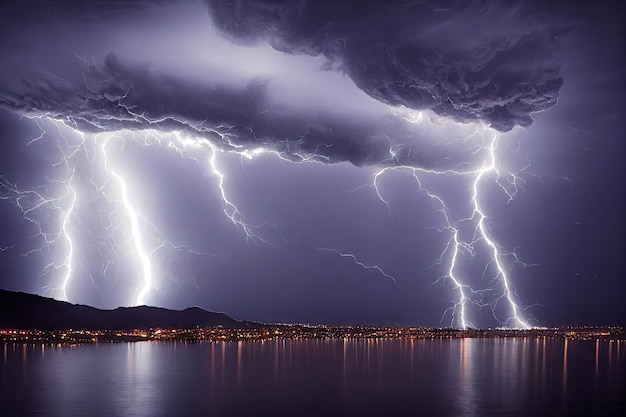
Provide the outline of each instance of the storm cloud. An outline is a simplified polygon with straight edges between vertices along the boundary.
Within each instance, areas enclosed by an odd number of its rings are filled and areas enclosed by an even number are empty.
[[[3,134],[0,156],[0,211],[3,218],[0,249],[1,286],[106,308],[136,304],[152,270],[153,285],[144,302],[174,309],[197,305],[242,319],[289,322],[462,325],[457,314],[462,299],[451,273],[468,289],[467,317],[475,326],[513,325],[510,304],[517,301],[521,319],[535,325],[623,323],[623,193],[624,119],[624,16],[619,2],[467,0],[388,1],[24,0],[0,3],[0,124]],[[508,305],[492,249],[485,239],[493,239],[510,280],[513,299]],[[129,239],[136,213],[141,240]],[[141,251],[150,252],[148,269]]]
[[[220,147],[255,148],[261,147],[276,151],[293,160],[310,159],[330,163],[348,161],[354,164],[434,166],[450,156],[433,154],[431,141],[424,141],[424,133],[397,110],[424,111],[461,123],[479,122],[501,131],[532,124],[531,114],[555,105],[562,82],[555,54],[555,41],[564,24],[547,23],[528,6],[513,7],[496,2],[367,2],[358,7],[352,2],[215,1],[207,3],[185,2],[170,9],[164,6],[126,9],[123,2],[110,4],[104,21],[90,22],[88,9],[68,15],[54,15],[22,39],[33,56],[27,57],[5,46],[3,56],[9,67],[0,83],[0,104],[27,115],[48,115],[87,131],[154,128],[187,131],[205,136]],[[44,37],[61,25],[64,31],[83,33],[79,41]],[[47,57],[43,50],[48,42],[67,54]],[[167,39],[149,38],[155,26]],[[286,55],[295,60],[266,64]],[[208,64],[198,57],[213,54]],[[327,73],[335,77],[329,88]],[[312,73],[299,77],[302,68]]]
[[[531,8],[495,2],[426,1],[422,2],[315,2],[243,1],[211,2],[216,21],[220,27],[234,38],[246,42],[266,41],[279,50],[296,54],[324,55],[328,60],[328,66],[344,72],[367,94],[390,105],[402,105],[415,109],[429,109],[440,115],[462,122],[481,120],[498,130],[508,131],[516,125],[527,126],[532,123],[530,113],[544,110],[555,104],[563,81],[559,75],[559,66],[554,57],[555,40],[563,27],[549,26],[535,15],[530,17]]]

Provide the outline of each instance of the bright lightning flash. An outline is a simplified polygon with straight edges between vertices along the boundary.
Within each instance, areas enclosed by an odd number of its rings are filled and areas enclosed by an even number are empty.
[[[34,118],[41,129],[42,134],[29,142],[30,146],[45,145],[44,137],[51,136],[57,158],[50,163],[50,168],[56,170],[50,184],[56,186],[37,189],[21,187],[19,182],[0,176],[0,199],[11,201],[20,211],[24,219],[35,226],[36,230],[31,238],[40,241],[36,247],[22,252],[24,256],[39,254],[47,263],[43,269],[44,293],[62,300],[70,300],[77,274],[86,275],[105,300],[98,284],[106,279],[131,287],[129,305],[144,305],[149,299],[151,291],[159,289],[158,267],[166,255],[172,252],[191,253],[201,256],[216,256],[212,254],[199,252],[184,244],[177,244],[163,238],[157,227],[142,213],[134,195],[133,188],[116,158],[130,140],[142,147],[157,147],[173,150],[180,156],[201,165],[208,176],[214,178],[225,217],[245,234],[246,241],[257,241],[272,244],[261,236],[261,229],[269,224],[252,225],[246,222],[242,213],[227,193],[224,174],[220,167],[219,156],[222,152],[238,154],[242,158],[251,159],[262,153],[271,153],[290,163],[315,162],[303,155],[295,155],[294,159],[288,159],[279,153],[261,148],[250,151],[231,143],[227,137],[211,131],[202,132],[204,136],[196,136],[175,132],[168,133],[151,130],[89,134],[68,126],[65,122],[46,117]],[[90,265],[81,265],[75,249],[84,246],[85,240],[89,240],[97,249],[100,266],[99,277],[92,276]],[[377,266],[368,266],[359,261],[354,255],[332,250],[333,253],[343,257],[350,256],[357,265],[391,280],[397,286],[396,280]],[[226,144],[226,150],[220,149],[208,138],[217,134],[216,141]],[[139,277],[135,283],[119,283],[129,276]],[[53,126],[57,135],[49,135],[44,126]],[[15,245],[1,249],[16,249]]]
[[[391,204],[384,198],[379,181],[386,172],[395,171],[411,175],[417,182],[420,191],[433,201],[441,217],[442,226],[436,229],[449,234],[448,241],[441,254],[439,264],[445,260],[448,264],[446,275],[438,279],[436,283],[448,278],[457,292],[457,297],[452,306],[445,311],[441,321],[450,316],[450,326],[463,328],[476,327],[469,318],[468,306],[473,305],[479,308],[491,308],[494,317],[502,326],[527,329],[532,326],[521,315],[522,308],[517,304],[516,297],[505,262],[503,253],[490,233],[488,221],[480,188],[490,180],[502,189],[510,202],[518,191],[519,177],[515,174],[503,174],[499,166],[497,157],[499,133],[484,126],[461,140],[465,141],[477,139],[478,143],[472,153],[479,157],[477,162],[465,169],[427,169],[401,165],[383,168],[372,175],[370,184],[375,189],[377,196],[391,212]],[[432,177],[443,177],[469,180],[471,191],[467,204],[469,214],[456,219],[452,216],[454,212],[445,201],[444,193],[436,193],[429,187],[424,186],[424,180]],[[474,258],[480,249],[485,250],[488,260],[484,268],[483,279],[492,274],[486,286],[476,290],[468,284],[462,272],[462,253]],[[399,112],[406,120],[416,124],[422,124],[422,114],[415,115],[403,111]],[[502,302],[508,306],[508,317],[498,317],[497,309]],[[468,224],[472,234],[463,237]],[[390,149],[390,156],[395,159],[395,153]],[[514,260],[518,261],[517,255],[512,254]]]
[[[204,166],[205,172],[216,179],[218,195],[222,202],[224,214],[234,225],[244,232],[247,240],[254,239],[264,241],[258,232],[263,225],[251,225],[245,222],[243,216],[226,192],[223,173],[219,168],[218,156],[221,151],[206,138],[190,136],[178,132],[166,133],[151,130],[88,134],[75,129],[60,121],[46,117],[34,118],[41,129],[42,134],[29,142],[29,147],[44,143],[44,137],[51,136],[54,144],[56,159],[50,162],[49,168],[54,176],[45,187],[33,188],[22,186],[21,182],[4,176],[0,177],[0,199],[11,202],[21,212],[23,219],[36,228],[28,239],[39,243],[23,242],[0,249],[21,251],[21,246],[35,246],[19,253],[24,256],[39,254],[45,263],[41,277],[44,282],[44,293],[65,301],[71,300],[72,287],[79,272],[89,277],[94,287],[103,295],[98,286],[101,281],[92,276],[89,266],[79,263],[76,249],[83,246],[88,239],[96,248],[101,262],[100,277],[118,282],[129,276],[139,276],[138,283],[118,283],[132,286],[132,298],[126,302],[130,305],[142,305],[146,303],[152,290],[158,290],[158,273],[166,274],[157,270],[164,257],[170,252],[192,253],[199,256],[215,256],[214,254],[199,252],[184,244],[177,244],[162,238],[158,229],[140,210],[131,185],[116,158],[117,153],[131,140],[143,147],[156,146],[174,150],[181,156]],[[260,152],[232,151],[249,158]],[[58,131],[56,135],[50,135],[44,127],[51,126]]]
[[[225,217],[245,234],[246,241],[259,241],[272,244],[261,237],[260,231],[267,223],[250,226],[227,192],[224,174],[220,167],[219,156],[222,152],[235,153],[248,160],[262,153],[271,153],[289,163],[320,162],[304,155],[293,154],[289,159],[278,152],[262,148],[250,151],[230,142],[226,136],[213,131],[204,131],[198,136],[177,132],[167,133],[151,130],[88,134],[71,127],[67,123],[45,117],[34,118],[41,129],[41,135],[29,142],[29,146],[37,146],[48,133],[44,127],[53,126],[58,132],[54,137],[58,158],[50,162],[50,168],[54,174],[47,187],[36,189],[21,185],[21,181],[0,176],[0,199],[12,202],[21,211],[23,219],[34,226],[35,231],[29,239],[39,242],[34,249],[23,250],[21,255],[28,256],[37,253],[47,261],[43,269],[44,291],[57,298],[67,300],[78,274],[89,276],[95,289],[104,278],[132,287],[130,305],[142,305],[148,301],[153,290],[159,290],[159,275],[166,275],[158,267],[168,252],[193,253],[200,256],[215,255],[196,251],[184,244],[174,243],[161,237],[159,230],[141,211],[134,195],[134,188],[116,159],[128,140],[144,147],[156,146],[174,150],[179,156],[200,164],[207,175],[214,178]],[[387,172],[393,171],[412,175],[421,191],[432,201],[441,217],[440,231],[448,234],[449,238],[438,261],[448,263],[446,274],[435,282],[450,280],[457,293],[451,307],[444,312],[442,321],[449,317],[449,325],[464,328],[473,327],[468,307],[490,308],[501,326],[530,328],[517,302],[505,260],[510,254],[502,252],[489,230],[489,221],[480,190],[489,180],[499,186],[511,200],[517,191],[519,177],[513,174],[503,174],[498,164],[498,133],[482,127],[461,141],[478,140],[472,152],[479,162],[463,165],[464,169],[428,169],[398,164],[394,147],[390,148],[390,165],[380,169],[372,175],[370,184],[391,213],[391,204],[384,198],[379,181]],[[424,184],[432,177],[464,179],[470,183],[471,193],[467,200],[468,213],[460,216],[450,208],[443,194]],[[483,278],[489,282],[487,286],[476,289],[469,285],[462,266],[464,256],[474,257],[480,249],[486,252],[489,260],[484,268]],[[101,264],[99,280],[92,276],[89,268],[78,260],[77,251],[85,239],[89,239],[97,249]],[[350,252],[344,252],[331,248],[315,248],[351,259],[357,265],[390,280],[399,288],[396,278],[388,274],[378,265],[366,265]],[[404,112],[400,115],[410,122],[418,125],[422,123],[422,116]],[[140,276],[134,283],[122,282],[125,276]],[[506,318],[497,317],[504,304],[509,314]],[[1,249],[21,250],[20,245],[16,244]],[[208,140],[212,135],[217,135],[214,141]],[[224,147],[218,148],[214,143],[221,143]]]

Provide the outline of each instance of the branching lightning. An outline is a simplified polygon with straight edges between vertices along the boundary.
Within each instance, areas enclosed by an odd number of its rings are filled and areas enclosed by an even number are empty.
[[[146,296],[153,285],[152,267],[150,259],[144,249],[139,223],[139,215],[129,199],[128,192],[128,187],[125,181],[114,169],[109,167],[106,149],[108,139],[103,141],[101,149],[104,157],[104,168],[118,184],[124,210],[130,223],[130,229],[132,245],[139,260],[141,267],[143,279],[143,284],[137,288],[133,296],[133,305],[143,305]]]
[[[72,215],[77,199],[77,194],[74,188],[71,187],[71,178],[68,189],[68,192],[71,196],[71,202],[69,207],[62,217],[62,233],[68,247],[66,260],[64,264],[65,274],[63,279],[61,288],[62,300],[67,301],[67,287],[72,275],[72,261],[74,249],[70,229],[69,231],[70,221],[70,216]]]
[[[43,267],[44,293],[65,301],[71,301],[70,289],[79,272],[88,276],[99,291],[96,281],[87,267],[79,267],[76,258],[77,241],[82,248],[85,237],[94,241],[102,263],[100,278],[112,277],[117,281],[125,279],[121,275],[139,276],[128,305],[141,305],[147,303],[151,290],[158,289],[157,274],[166,272],[154,270],[163,262],[156,262],[168,253],[175,252],[190,253],[200,256],[216,256],[211,253],[200,252],[182,244],[176,244],[161,237],[157,227],[140,212],[127,179],[114,160],[111,144],[116,141],[123,149],[126,141],[133,140],[141,146],[159,146],[174,150],[181,156],[200,164],[202,159],[207,161],[206,172],[215,179],[226,218],[245,233],[247,239],[258,239],[267,243],[257,231],[266,224],[252,225],[245,222],[239,209],[229,198],[225,189],[224,176],[218,165],[219,149],[205,138],[188,136],[177,132],[165,133],[154,131],[128,131],[94,134],[88,134],[77,130],[60,121],[46,117],[34,118],[41,129],[41,134],[27,143],[29,147],[41,142],[48,133],[42,126],[52,124],[59,132],[52,138],[58,159],[50,163],[50,169],[58,171],[48,185],[40,189],[20,187],[20,181],[0,176],[0,199],[12,202],[21,213],[24,220],[35,226],[36,231],[28,239],[40,241],[37,246],[20,252],[23,257],[38,254],[47,262]],[[2,250],[20,250],[26,243],[4,246]],[[240,155],[250,158],[256,153],[235,150]],[[88,227],[85,222],[95,223],[97,227]]]
[[[464,170],[452,169],[426,169],[402,165],[383,168],[373,174],[369,183],[374,189],[379,200],[384,203],[391,214],[391,205],[385,198],[379,184],[380,178],[390,170],[409,174],[415,179],[421,192],[432,200],[441,216],[441,226],[437,230],[448,233],[449,238],[441,253],[438,263],[448,262],[446,274],[438,279],[435,283],[448,279],[456,290],[457,295],[451,306],[443,313],[442,322],[449,314],[450,318],[449,325],[463,328],[476,327],[469,318],[468,302],[480,308],[491,308],[494,318],[504,327],[530,328],[530,324],[521,317],[521,308],[517,303],[507,268],[503,260],[504,255],[489,231],[488,220],[481,197],[481,188],[490,178],[495,177],[493,181],[505,194],[510,202],[518,191],[519,176],[515,174],[502,174],[498,166],[497,149],[499,135],[491,129],[483,128],[477,130],[464,140],[475,137],[480,140],[472,154],[480,156],[478,163]],[[454,219],[442,193],[436,193],[423,185],[421,178],[438,177],[466,178],[470,180],[471,194],[468,203],[471,212],[466,216]],[[480,289],[473,289],[467,282],[461,271],[461,255],[465,254],[473,258],[481,248],[486,249],[488,261],[484,268],[483,279],[488,273],[493,274],[487,286]],[[402,116],[408,121],[418,124],[422,122],[422,115],[402,112]],[[496,310],[501,302],[508,305],[509,315],[503,319],[499,317]],[[467,239],[462,237],[466,225],[470,225],[473,232]],[[487,293],[498,295],[487,300]],[[390,155],[395,159],[395,152],[390,148]],[[518,262],[517,254],[513,253],[514,261]],[[507,182],[503,181],[506,176]]]
[[[495,301],[497,303],[504,298],[508,302],[512,316],[503,324],[508,324],[508,321],[513,321],[515,327],[519,326],[526,329],[530,328],[529,324],[520,318],[519,313],[519,308],[513,299],[510,280],[502,262],[500,251],[488,232],[486,224],[486,217],[480,205],[480,195],[479,188],[482,178],[487,174],[494,171],[499,179],[500,173],[497,168],[497,164],[495,155],[498,136],[494,133],[488,149],[488,157],[486,162],[481,168],[476,176],[473,186],[472,202],[474,209],[474,217],[478,217],[478,228],[480,239],[484,240],[491,251],[492,255],[492,261],[496,268],[496,278],[500,278],[504,288],[501,296]],[[511,200],[515,194],[509,194],[506,189],[502,187]],[[516,181],[513,181],[514,186]]]
[[[35,241],[34,248],[30,247],[22,251],[21,255],[25,257],[35,254],[40,254],[47,262],[42,269],[42,279],[49,276],[61,278],[49,280],[44,289],[55,293],[58,299],[67,300],[67,288],[70,282],[73,271],[72,263],[74,252],[74,247],[71,228],[72,218],[78,197],[78,192],[72,185],[75,179],[76,173],[75,169],[70,168],[67,162],[76,152],[76,148],[69,148],[62,152],[62,156],[59,160],[52,163],[52,168],[62,170],[62,176],[65,180],[48,179],[48,183],[43,191],[21,187],[21,181],[13,181],[4,176],[0,177],[0,199],[10,201],[20,210],[23,219],[35,228],[35,232],[26,239]],[[31,145],[42,139],[46,132],[43,128],[42,133],[27,144]],[[20,241],[3,250],[14,249],[22,246]],[[52,197],[46,196],[51,190],[56,191]],[[56,251],[62,252],[62,256],[57,256]],[[43,210],[47,211],[45,216],[40,214]]]
[[[21,212],[24,219],[35,226],[36,232],[33,237],[41,240],[41,244],[22,253],[26,257],[36,252],[49,262],[43,267],[42,279],[47,280],[43,290],[60,299],[71,299],[71,289],[79,274],[87,274],[97,288],[96,279],[77,260],[77,243],[87,236],[95,242],[101,259],[100,278],[114,277],[117,281],[131,269],[135,276],[131,298],[128,304],[139,305],[147,303],[152,290],[158,290],[160,276],[167,274],[160,270],[164,253],[180,252],[214,256],[162,238],[158,229],[142,212],[123,169],[114,159],[116,154],[111,146],[115,141],[122,150],[128,140],[144,147],[156,146],[175,151],[178,155],[201,165],[207,176],[212,178],[222,205],[225,218],[244,233],[246,241],[257,241],[272,244],[259,233],[268,223],[253,225],[246,222],[243,214],[227,192],[225,174],[218,157],[223,152],[239,154],[241,158],[251,159],[262,153],[270,153],[289,163],[320,162],[310,156],[294,154],[287,157],[281,153],[264,147],[252,150],[231,143],[226,136],[213,131],[203,131],[197,136],[186,133],[151,130],[88,134],[70,127],[64,122],[42,117],[37,124],[50,123],[60,131],[55,143],[60,158],[51,162],[51,167],[59,171],[46,189],[29,189],[5,177],[0,177],[0,199],[11,201]],[[460,141],[472,141],[473,163],[460,165],[463,169],[453,168],[430,169],[398,164],[397,150],[390,141],[390,164],[373,173],[369,184],[391,215],[392,207],[379,183],[380,179],[391,170],[414,177],[420,191],[432,201],[442,222],[434,228],[449,236],[437,263],[447,263],[446,273],[433,283],[449,281],[456,292],[455,300],[442,316],[442,322],[448,320],[449,325],[464,328],[475,327],[468,307],[489,308],[502,326],[528,328],[529,324],[522,316],[522,309],[518,304],[505,257],[519,263],[516,253],[504,253],[490,232],[489,219],[482,200],[482,188],[491,182],[500,187],[510,201],[517,192],[520,179],[517,175],[501,172],[498,163],[498,133],[482,127]],[[449,207],[445,193],[424,184],[425,180],[435,177],[468,181],[469,187],[466,215],[460,215]],[[462,266],[467,257],[474,258],[480,251],[488,257],[482,278],[488,284],[476,289]],[[381,266],[364,263],[351,252],[328,248],[316,248],[351,260],[361,268],[379,274],[401,290],[397,279],[383,270]],[[83,223],[89,215],[97,217],[99,226],[95,232]],[[422,116],[404,112],[402,116],[415,125],[423,123]],[[42,134],[28,142],[29,147],[41,142],[48,132],[41,127]],[[504,304],[509,312],[506,318],[500,317]],[[18,250],[15,244],[1,250]],[[85,214],[89,207],[95,207],[94,213]],[[42,215],[42,211],[52,212],[55,216]],[[209,139],[213,135],[219,136],[216,142]]]
[[[252,226],[243,221],[243,216],[235,204],[230,201],[227,195],[224,185],[224,174],[220,171],[216,159],[218,150],[217,147],[209,142],[206,142],[211,149],[211,155],[209,158],[209,165],[212,173],[217,179],[217,184],[220,192],[220,196],[223,203],[223,208],[225,216],[236,226],[243,230],[247,239],[258,239],[268,244],[270,243],[262,237],[255,231],[264,225]],[[246,157],[252,158],[252,154],[246,154]]]
[[[329,252],[340,256],[340,257],[352,259],[353,263],[366,270],[375,271],[384,277],[392,281],[395,287],[404,293],[404,291],[398,284],[396,278],[390,275],[383,270],[380,266],[376,265],[367,265],[360,261],[353,253],[347,252],[342,252],[336,249],[332,248],[318,248],[315,250]]]

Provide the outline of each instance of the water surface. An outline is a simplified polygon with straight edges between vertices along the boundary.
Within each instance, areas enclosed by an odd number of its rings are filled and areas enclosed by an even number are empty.
[[[603,341],[571,341],[556,339],[504,339],[367,340],[316,340],[185,343],[146,342],[58,347],[54,346],[5,344],[0,371],[0,415],[5,416],[324,416],[503,416],[512,415],[555,416],[626,416],[626,343]]]

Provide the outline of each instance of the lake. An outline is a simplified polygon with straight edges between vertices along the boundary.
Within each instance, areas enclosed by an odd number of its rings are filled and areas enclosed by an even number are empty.
[[[626,342],[520,338],[468,339],[403,340],[343,339],[335,340],[288,340],[188,343],[148,342],[67,346],[4,344],[0,372],[0,416],[365,416],[626,416]]]

